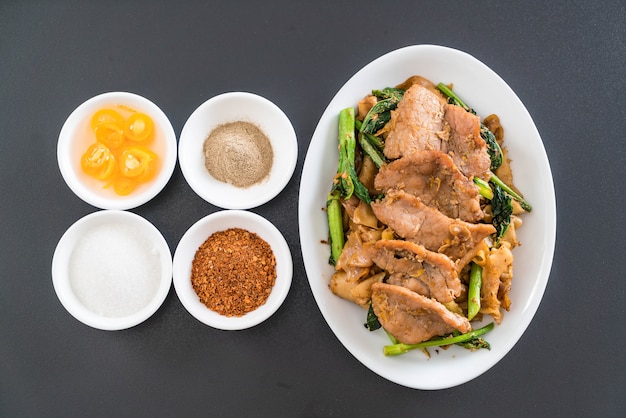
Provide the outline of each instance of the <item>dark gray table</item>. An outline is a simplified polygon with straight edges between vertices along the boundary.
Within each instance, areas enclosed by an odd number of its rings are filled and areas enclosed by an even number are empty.
[[[590,2],[440,2],[318,2],[76,1],[27,1],[0,2],[0,103],[0,416],[436,416],[620,416],[626,408],[626,369],[624,244],[626,95],[626,7],[622,1]],[[464,50],[486,63],[506,80],[527,106],[542,136],[553,171],[558,210],[557,245],[550,281],[536,316],[515,348],[490,371],[463,386],[434,392],[408,389],[384,380],[357,362],[332,334],[316,306],[305,275],[297,227],[299,179],[308,145],[318,119],[333,95],[350,76],[373,59],[400,46],[424,43],[438,44]],[[52,288],[50,269],[53,250],[67,227],[95,209],[77,198],[63,182],[56,163],[56,140],[62,124],[72,110],[89,97],[110,90],[132,91],[150,98],[168,114],[178,136],[188,115],[207,98],[226,91],[251,91],[273,100],[292,120],[299,139],[299,162],[290,184],[274,201],[253,210],[271,220],[285,235],[294,256],[294,282],[284,305],[268,322],[244,332],[222,332],[203,325],[186,313],[172,288],[162,308],[144,324],[122,332],[95,331],[73,319],[60,304]],[[218,209],[195,196],[177,167],[171,181],[157,198],[134,211],[158,225],[173,251],[185,230],[199,218]]]

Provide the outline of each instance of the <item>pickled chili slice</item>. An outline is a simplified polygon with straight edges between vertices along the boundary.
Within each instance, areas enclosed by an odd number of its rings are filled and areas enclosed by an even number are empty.
[[[116,159],[114,155],[108,147],[100,143],[94,143],[86,150],[81,159],[81,167],[85,173],[99,180],[105,180],[110,178],[115,173],[117,166]]]
[[[139,183],[137,179],[123,176],[118,171],[113,177],[110,183],[109,183],[104,187],[112,186],[114,191],[117,195],[124,196],[129,195],[137,187]]]
[[[124,134],[129,140],[137,142],[145,141],[150,138],[153,132],[153,120],[147,115],[140,112],[134,112],[126,121],[124,127]]]
[[[142,182],[148,181],[154,176],[156,171],[154,165],[157,158],[157,155],[146,147],[136,146],[130,146],[125,148],[124,148],[120,155],[119,162],[119,168],[120,172],[124,177],[135,178]]]
[[[118,126],[123,129],[124,123],[124,119],[122,115],[113,109],[109,108],[105,108],[97,111],[92,117],[91,122],[91,127],[94,131],[98,126],[106,124],[110,124]]]
[[[123,143],[125,138],[124,135],[124,131],[121,125],[105,122],[95,127],[94,130],[96,136],[96,140],[101,143],[112,149],[120,147]]]
[[[146,146],[153,137],[154,129],[154,122],[147,114],[126,109],[132,112],[126,119],[123,115],[128,113],[121,113],[111,108],[103,108],[94,113],[90,121],[91,128],[95,135],[96,142],[90,145],[81,158],[81,168],[88,175],[97,179],[106,181],[104,187],[112,187],[115,193],[121,196],[125,196],[131,193],[141,184],[152,180],[158,172],[158,155]]]

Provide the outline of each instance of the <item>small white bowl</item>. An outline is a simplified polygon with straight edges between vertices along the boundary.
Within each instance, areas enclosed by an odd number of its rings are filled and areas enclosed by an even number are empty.
[[[213,97],[202,104],[190,115],[181,132],[178,151],[181,170],[190,187],[202,198],[213,205],[227,209],[250,209],[266,203],[282,191],[292,176],[297,162],[298,150],[296,134],[288,117],[272,102],[255,94],[243,92],[230,92]],[[242,121],[254,124],[263,131],[270,141],[274,155],[272,167],[268,178],[259,183],[246,188],[241,188],[216,179],[206,170],[203,149],[204,141],[215,128],[221,125],[238,121]]]
[[[290,250],[282,234],[274,225],[264,218],[254,213],[240,210],[226,210],[213,213],[201,219],[191,226],[181,239],[176,249],[173,260],[173,277],[174,287],[181,302],[191,315],[201,322],[215,328],[225,330],[240,330],[252,327],[264,321],[276,312],[286,298],[292,282],[293,266]],[[225,230],[230,228],[240,228],[256,234],[270,245],[276,260],[276,271],[277,275],[275,284],[266,303],[254,310],[238,317],[229,317],[221,315],[211,310],[201,302],[191,284],[191,267],[196,251],[213,233]]]
[[[66,183],[75,194],[84,201],[98,208],[124,210],[134,208],[147,202],[156,196],[165,186],[169,180],[175,167],[177,156],[176,136],[173,127],[164,112],[156,104],[141,96],[126,92],[108,92],[96,96],[84,102],[73,111],[64,124],[60,132],[57,147],[57,156],[59,168]],[[127,196],[118,196],[111,187],[103,188],[104,183],[89,177],[82,172],[80,165],[81,156],[91,143],[95,142],[95,138],[90,131],[90,121],[93,114],[102,108],[121,106],[144,112],[154,120],[155,139],[153,148],[161,159],[161,168],[157,177],[148,183],[140,185],[134,192]]]
[[[52,278],[55,291],[61,303],[70,314],[83,323],[94,328],[104,330],[119,330],[132,327],[144,321],[154,314],[163,303],[170,289],[172,280],[172,258],[167,242],[155,226],[140,216],[130,212],[114,210],[102,210],[85,216],[73,224],[62,236],[55,250],[52,261]],[[93,239],[81,241],[85,234],[94,233],[102,233],[103,228],[120,231],[126,231],[132,233],[131,244],[135,249],[145,244],[147,248],[146,259],[154,262],[155,284],[150,276],[149,283],[138,279],[126,285],[124,289],[111,289],[103,279],[108,273],[102,273],[102,277],[95,279],[77,275],[72,279],[72,264],[76,262],[71,259],[76,249],[78,255],[99,245],[94,246]],[[122,309],[130,311],[123,315],[106,312],[97,313],[93,302],[84,303],[86,297],[79,294],[85,291],[85,286],[94,284],[97,279],[96,288],[108,290],[99,294],[102,299],[96,303],[114,305],[129,300],[141,306],[129,310],[127,306]],[[111,260],[111,267],[120,260]],[[105,306],[105,310],[113,310],[112,306]],[[112,268],[103,270],[116,271],[116,266]],[[143,295],[139,292],[149,293]]]

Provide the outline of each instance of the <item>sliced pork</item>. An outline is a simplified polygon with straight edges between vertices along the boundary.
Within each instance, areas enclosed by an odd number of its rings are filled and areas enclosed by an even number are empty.
[[[443,303],[452,302],[461,292],[461,283],[453,261],[445,255],[426,250],[423,246],[409,241],[399,240],[379,240],[371,249],[373,262],[379,267],[391,274],[389,283],[401,285],[425,296],[434,298]]]
[[[377,218],[382,222],[390,227],[401,237],[420,244],[429,250],[445,254],[456,262],[458,271],[475,255],[475,248],[483,239],[495,232],[495,228],[489,224],[474,224],[447,217],[437,210],[425,205],[416,197],[399,190],[390,190],[381,201],[372,202],[371,206]]]
[[[375,189],[385,191],[392,189],[400,189],[419,198],[425,205],[438,209],[447,217],[456,218],[469,222],[477,222],[483,218],[484,214],[480,206],[480,197],[476,185],[460,172],[450,156],[439,151],[432,150],[412,153],[381,167],[375,179]]]
[[[462,173],[468,178],[477,177],[488,180],[491,161],[488,153],[486,144],[480,135],[480,118],[477,116],[456,105],[448,104],[444,106],[444,119],[450,128],[450,134],[448,139],[442,142],[441,150],[449,154]]]
[[[441,140],[440,133],[443,128],[443,106],[446,102],[439,96],[420,84],[413,84],[405,93],[392,117],[392,128],[385,142],[384,155],[390,159],[395,159],[419,150],[432,149],[440,150],[441,146]]]
[[[471,325],[465,317],[449,311],[442,303],[414,292],[404,287],[383,283],[374,283],[372,287],[372,307],[382,326],[400,342],[408,344],[415,344],[429,339],[433,337],[450,333],[455,329],[463,333],[471,331]]]

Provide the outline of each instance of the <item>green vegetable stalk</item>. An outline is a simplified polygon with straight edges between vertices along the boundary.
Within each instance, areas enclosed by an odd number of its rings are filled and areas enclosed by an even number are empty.
[[[489,200],[493,199],[493,192],[489,183],[477,177],[473,177],[473,182],[477,185],[478,189],[480,195]]]
[[[379,168],[385,164],[385,159],[383,155],[377,150],[375,148],[365,137],[363,133],[358,134],[359,143],[362,149],[366,154],[370,156],[375,165]]]
[[[339,118],[338,138],[339,146],[339,160],[337,173],[327,200],[326,208],[329,228],[329,235],[331,250],[329,261],[334,266],[338,260],[345,243],[343,225],[341,199],[348,199],[354,194],[360,199],[367,203],[371,202],[369,191],[359,180],[355,170],[355,153],[356,149],[355,126],[355,113],[353,108],[347,108],[340,111]]]
[[[364,137],[375,147],[379,150],[383,150],[384,148],[384,143],[376,136],[372,134],[366,133],[368,134],[364,134]],[[363,125],[363,122],[357,119],[355,119],[355,123],[356,129],[360,132]]]
[[[336,265],[344,246],[345,242],[343,226],[342,211],[340,200],[340,193],[335,190],[329,194],[326,206],[327,216],[328,219],[331,254],[328,262],[333,265]]]
[[[489,343],[481,337],[478,337],[471,340],[463,342],[455,343],[459,346],[467,349],[471,351],[474,351],[482,348],[490,350],[491,347]],[[456,336],[462,335],[460,332],[456,331],[451,335]]]
[[[450,88],[443,83],[438,83],[437,87],[441,92],[449,98],[449,103],[459,106],[463,108],[467,111],[473,114],[476,114],[476,112],[462,101]]]
[[[430,340],[415,344],[407,344],[401,343],[390,345],[384,347],[384,356],[393,356],[403,354],[411,350],[437,346],[445,346],[455,344],[463,345],[474,340],[477,340],[481,336],[493,329],[494,324],[493,322],[479,329],[467,333],[454,336],[438,337]]]
[[[339,118],[339,164],[336,179],[337,180],[333,186],[333,190],[339,190],[341,197],[345,199],[349,199],[353,193],[360,199],[369,204],[371,200],[368,189],[360,182],[356,173],[355,164],[355,152],[356,148],[355,127],[355,114],[353,108],[347,108],[340,111]]]
[[[517,193],[494,174],[491,174],[490,182],[498,186],[514,199],[519,202],[521,206],[525,211],[530,212],[532,211],[532,206],[521,196]]]
[[[482,283],[482,267],[475,263],[472,263],[470,274],[468,292],[468,313],[467,318],[471,321],[478,313],[481,307],[480,294]]]
[[[350,168],[354,163],[355,148],[354,125],[354,110],[351,108],[346,108],[339,112],[339,121],[338,136],[339,150],[338,179],[338,188],[342,197],[347,199],[351,197],[354,191],[354,185],[350,173]]]
[[[358,131],[358,140],[362,150],[369,156],[378,168],[379,168],[386,163],[386,159],[381,151],[384,147],[384,145],[379,138],[371,134],[365,134],[359,130],[362,128],[362,122],[358,120],[355,120],[355,126]]]

